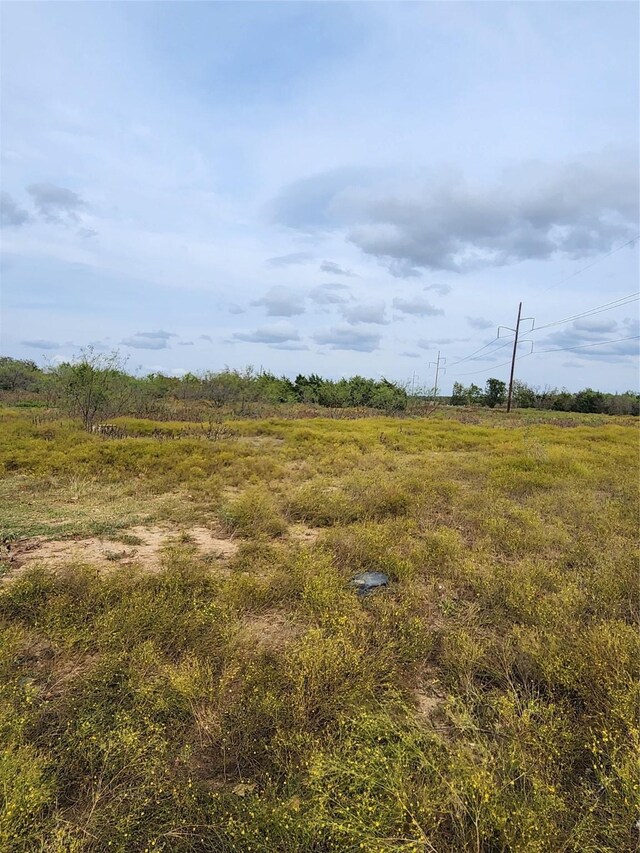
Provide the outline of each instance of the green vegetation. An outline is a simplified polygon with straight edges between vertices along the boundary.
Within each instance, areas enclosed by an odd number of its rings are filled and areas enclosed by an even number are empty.
[[[1,531],[5,549],[0,582],[0,847],[6,853],[101,853],[107,851],[322,853],[349,851],[503,851],[597,853],[635,850],[640,789],[637,774],[638,727],[637,420],[593,415],[452,408],[428,417],[226,419],[214,434],[206,420],[167,422],[117,417],[118,438],[89,431],[54,412],[5,407],[0,413]],[[11,560],[22,539],[36,535],[54,538],[95,535],[118,537],[124,547],[107,555],[108,571],[79,561],[53,570],[45,559],[17,570]],[[132,524],[168,524],[178,535],[163,549],[160,570],[122,563],[122,554],[137,543]],[[226,560],[214,560],[198,551],[187,532],[197,522],[240,546]],[[354,573],[381,569],[391,578],[388,590],[359,599],[348,585]]]
[[[573,394],[567,391],[554,388],[535,389],[517,380],[514,384],[513,402],[516,407],[525,409],[530,408],[557,411],[617,415],[627,415],[638,416],[640,412],[640,393],[629,391],[623,394],[607,394],[587,388]],[[482,388],[473,383],[466,387],[460,382],[454,382],[449,404],[456,406],[469,406],[480,405],[492,408],[505,402],[507,394],[506,383],[496,379],[488,379],[483,393]]]
[[[261,417],[278,412],[290,412],[293,405],[300,407],[294,414],[312,416],[327,410],[363,415],[365,411],[392,413],[427,414],[431,413],[433,393],[422,389],[411,394],[402,385],[383,379],[377,381],[358,376],[334,381],[315,375],[297,375],[295,380],[248,368],[243,371],[226,369],[220,372],[188,373],[180,378],[154,374],[143,376],[129,376],[118,353],[103,354],[87,349],[74,361],[43,370],[34,363],[0,356],[0,402],[16,407],[37,408],[52,406],[82,421],[88,431],[97,422],[124,415],[165,420],[201,419],[213,424],[225,413],[239,417]],[[516,381],[513,400],[515,407],[570,412],[636,416],[640,414],[640,394],[631,391],[623,394],[605,394],[588,388],[574,394],[559,389],[536,389]],[[484,391],[474,383],[466,387],[460,382],[454,382],[451,398],[438,397],[438,402],[463,407],[500,407],[506,402],[507,386],[501,379],[488,378]]]
[[[167,377],[157,373],[137,378],[126,373],[124,363],[117,352],[106,355],[87,349],[77,360],[42,371],[33,362],[16,360],[6,357],[0,358],[0,391],[12,403],[49,403],[82,420],[87,430],[97,421],[123,414],[135,414],[139,416],[166,416],[170,404],[202,402],[214,409],[231,408],[238,414],[247,414],[253,404],[281,404],[302,403],[332,408],[365,407],[391,412],[402,411],[407,407],[408,396],[405,389],[385,379],[377,381],[357,376],[337,381],[328,380],[313,374],[309,376],[298,375],[295,381],[266,372],[257,373],[250,368],[243,371],[225,369],[220,373],[206,372],[198,376],[188,373],[181,378]]]

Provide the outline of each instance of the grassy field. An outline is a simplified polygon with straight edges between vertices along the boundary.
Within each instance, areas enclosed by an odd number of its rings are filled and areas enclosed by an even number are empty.
[[[638,421],[561,413],[439,412],[429,418],[229,420],[212,441],[202,424],[118,420],[124,438],[105,438],[51,415],[0,409],[0,533],[3,543],[0,566],[0,850],[50,853],[85,851],[248,851],[274,853],[301,851],[526,851],[530,853],[594,853],[635,850],[640,816],[638,776]],[[364,598],[356,596],[348,581],[363,570],[382,570],[390,577],[389,589]]]

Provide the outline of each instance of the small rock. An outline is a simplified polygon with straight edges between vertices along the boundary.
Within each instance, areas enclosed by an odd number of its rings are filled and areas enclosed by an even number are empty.
[[[388,576],[380,572],[365,572],[354,577],[350,584],[356,589],[358,595],[367,595],[380,588],[388,586],[389,581]]]

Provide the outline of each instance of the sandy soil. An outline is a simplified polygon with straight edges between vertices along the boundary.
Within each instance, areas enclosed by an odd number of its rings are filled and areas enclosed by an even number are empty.
[[[157,526],[152,527],[136,526],[122,532],[140,541],[136,544],[128,544],[114,539],[94,537],[54,540],[42,537],[21,540],[8,545],[3,556],[10,566],[3,579],[13,578],[23,569],[36,563],[43,563],[52,568],[71,562],[81,562],[95,566],[97,570],[106,571],[125,565],[138,565],[150,571],[159,571],[163,549],[172,544],[184,543],[193,545],[201,555],[220,560],[221,564],[236,553],[238,546],[234,540],[203,527],[196,527],[178,530],[174,528]]]

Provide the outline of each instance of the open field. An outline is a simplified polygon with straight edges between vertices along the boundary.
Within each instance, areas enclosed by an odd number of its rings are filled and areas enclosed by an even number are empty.
[[[635,850],[640,801],[636,759],[638,747],[638,423],[632,419],[543,412],[448,411],[427,418],[305,419],[224,420],[224,429],[206,438],[207,425],[116,419],[121,439],[86,433],[71,421],[26,410],[0,409],[0,731],[4,748],[0,756],[0,850],[51,853],[90,851],[283,851],[505,851],[591,853]],[[390,579],[388,590],[358,598],[348,580],[364,570],[384,571]]]

